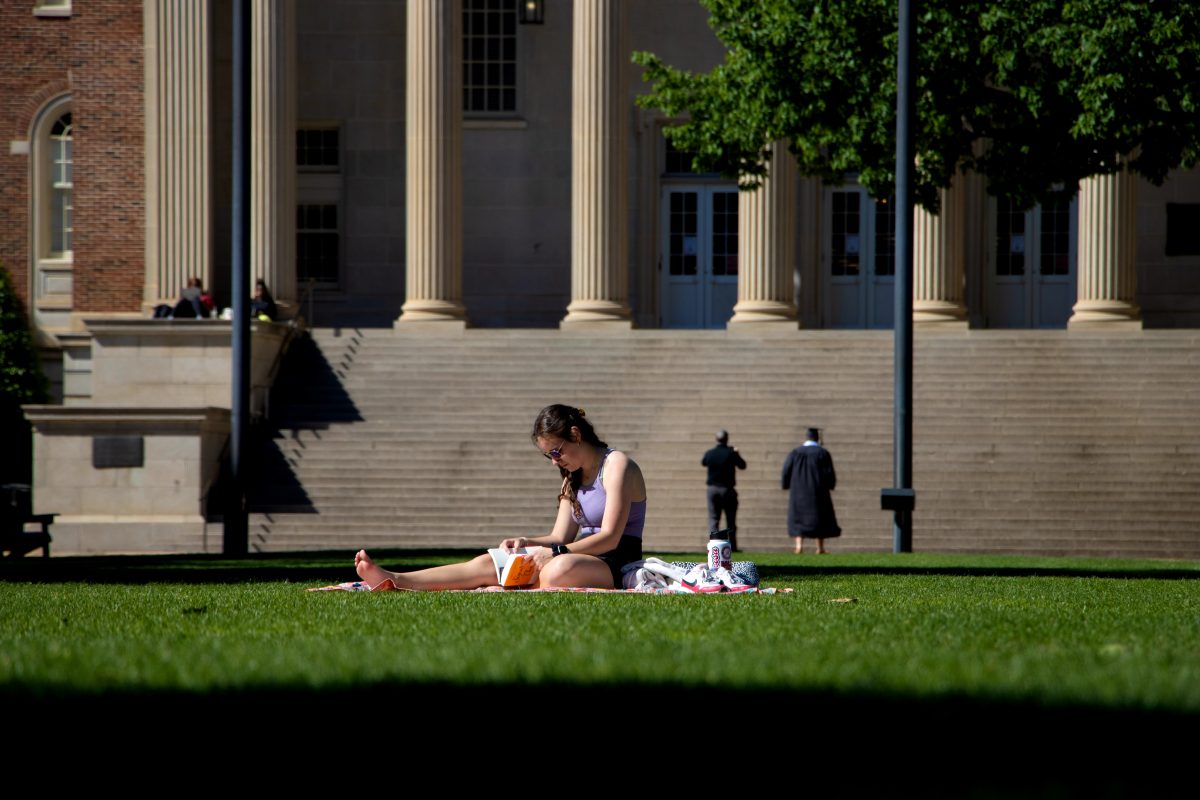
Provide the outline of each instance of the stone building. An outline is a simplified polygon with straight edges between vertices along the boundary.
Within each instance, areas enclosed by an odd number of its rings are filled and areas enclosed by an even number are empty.
[[[317,326],[444,330],[460,328],[812,330],[891,327],[894,217],[889,202],[872,200],[849,176],[844,186],[825,186],[786,169],[787,153],[776,146],[777,168],[762,190],[746,194],[718,176],[698,174],[662,137],[663,115],[634,106],[642,87],[629,53],[649,49],[676,66],[703,71],[720,61],[722,50],[695,0],[546,0],[537,4],[508,0],[253,0],[252,271],[271,287],[288,317],[302,310]],[[156,305],[174,302],[189,277],[199,277],[224,307],[230,299],[231,0],[0,0],[0,121],[9,141],[0,153],[0,261],[16,278],[65,405],[31,414],[45,438],[56,424],[77,439],[60,458],[80,458],[83,438],[171,430],[190,443],[186,498],[172,511],[195,522],[194,492],[210,484],[224,423],[226,329],[216,322],[164,325],[147,321]],[[1199,173],[1174,173],[1161,188],[1124,175],[1086,180],[1078,195],[1028,211],[1014,208],[969,176],[945,192],[940,217],[917,211],[914,315],[920,325],[949,330],[1094,328],[1132,331],[1200,326]],[[258,384],[270,383],[272,354],[284,335],[263,325]],[[103,514],[137,499],[104,500]]]

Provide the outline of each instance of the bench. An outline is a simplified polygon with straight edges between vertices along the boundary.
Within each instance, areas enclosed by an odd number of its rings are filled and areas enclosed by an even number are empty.
[[[21,557],[40,548],[44,557],[49,557],[51,537],[49,530],[57,515],[53,514],[31,514],[31,487],[26,484],[5,484],[0,489],[4,493],[0,497],[0,556],[13,557]],[[28,530],[29,525],[41,529]]]

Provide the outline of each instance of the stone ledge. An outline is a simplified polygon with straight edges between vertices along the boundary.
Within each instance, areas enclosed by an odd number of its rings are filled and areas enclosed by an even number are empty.
[[[46,434],[89,434],[99,432],[135,432],[146,435],[210,432],[229,433],[231,413],[229,409],[214,407],[193,407],[171,408],[26,405],[22,409],[36,432]]]

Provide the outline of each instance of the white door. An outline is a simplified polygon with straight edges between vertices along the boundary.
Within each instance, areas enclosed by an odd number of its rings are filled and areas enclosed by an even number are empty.
[[[737,227],[738,192],[735,186],[722,185],[674,185],[663,189],[660,260],[661,290],[661,325],[668,328],[723,328],[731,316],[737,298],[738,254]]]
[[[894,314],[895,226],[894,204],[888,200],[872,201],[865,189],[857,186],[827,190],[825,200],[825,233],[823,267],[824,327],[839,328],[891,328]]]
[[[1065,328],[1076,296],[1076,203],[1065,195],[1028,211],[1017,210],[1009,200],[999,199],[992,201],[993,234],[988,269],[990,278],[988,288],[989,327],[998,328]]]

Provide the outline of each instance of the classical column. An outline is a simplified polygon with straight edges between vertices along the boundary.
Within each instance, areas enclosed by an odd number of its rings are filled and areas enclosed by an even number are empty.
[[[628,302],[628,271],[626,142],[629,120],[625,91],[625,78],[629,56],[624,44],[621,0],[576,0],[573,6],[572,169],[572,246],[571,301],[562,325],[601,322],[631,327],[631,312]]]
[[[1123,169],[1112,175],[1094,176],[1081,181],[1078,202],[1078,237],[1077,300],[1067,327],[1124,327],[1141,328],[1140,310],[1135,303],[1136,284],[1136,177]]]
[[[795,302],[794,276],[796,261],[796,218],[797,174],[794,162],[783,141],[771,144],[768,176],[757,190],[739,192],[738,221],[738,299],[729,322],[730,327],[782,323],[798,328],[798,314]]]
[[[252,96],[251,267],[254,277],[265,281],[275,298],[283,305],[293,304],[297,298],[295,253],[296,185],[295,142],[295,0],[252,0]]]
[[[409,0],[406,13],[406,235],[407,241],[406,298],[397,324],[439,322],[465,325],[465,309],[462,303],[462,83],[461,0]]]
[[[213,232],[211,209],[210,74],[211,4],[184,0],[143,0],[145,56],[145,165],[146,239],[143,305],[148,309],[159,303],[175,303],[190,277],[199,277],[207,288],[211,283]]]
[[[935,215],[918,206],[914,210],[914,278],[913,321],[920,325],[947,325],[966,326],[966,311],[963,288],[964,266],[964,214],[966,198],[958,178],[953,186],[939,191],[940,213]]]

